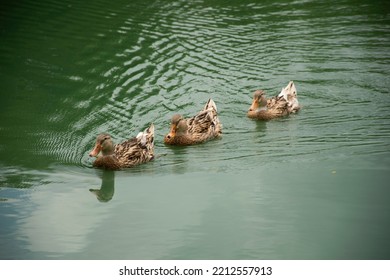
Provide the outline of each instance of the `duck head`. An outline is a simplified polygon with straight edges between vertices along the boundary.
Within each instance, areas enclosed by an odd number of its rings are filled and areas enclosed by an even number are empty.
[[[265,97],[265,92],[262,90],[256,90],[254,93],[252,103],[248,111],[248,114],[251,113],[259,111],[259,110],[266,109],[267,101]]]
[[[114,147],[113,142],[110,135],[108,134],[101,134],[97,136],[96,143],[94,148],[89,154],[90,157],[95,157],[101,152],[103,156],[110,155],[114,153]]]
[[[173,142],[175,137],[178,136],[184,135],[186,132],[188,127],[186,122],[182,116],[178,114],[176,114],[172,117],[171,121],[171,125],[170,132],[164,137],[164,141],[165,143],[169,143]]]

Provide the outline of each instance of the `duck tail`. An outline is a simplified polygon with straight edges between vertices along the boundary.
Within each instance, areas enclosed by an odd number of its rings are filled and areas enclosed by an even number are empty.
[[[217,107],[214,101],[210,98],[206,104],[203,110],[205,111],[208,110],[215,110],[216,113],[217,111]]]
[[[152,122],[150,126],[148,127],[150,128],[145,129],[144,133],[148,134],[152,136],[154,136],[154,125]]]
[[[143,146],[151,145],[153,148],[154,140],[154,124],[152,123],[151,125],[142,132],[139,132],[136,138],[141,144]]]
[[[297,96],[297,91],[293,81],[290,81],[288,85],[284,88],[283,87],[281,91],[278,95],[279,98],[283,98],[286,102],[287,101],[289,107],[289,111],[293,112],[298,111],[300,107],[299,104]]]
[[[290,81],[288,85],[284,88],[283,87],[281,91],[278,95],[278,97],[282,97],[287,101],[289,100],[287,99],[294,97],[292,98],[297,98],[297,93],[296,88],[293,81]]]
[[[205,111],[208,111],[208,115],[210,120],[211,120],[213,129],[214,132],[212,133],[216,136],[220,136],[222,132],[222,126],[219,120],[217,112],[217,107],[214,101],[210,98],[206,104],[204,108]]]

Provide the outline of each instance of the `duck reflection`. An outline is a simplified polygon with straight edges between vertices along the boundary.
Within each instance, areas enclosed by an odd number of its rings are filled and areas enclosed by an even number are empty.
[[[97,199],[101,202],[107,202],[111,200],[114,194],[115,173],[115,171],[109,170],[101,170],[103,171],[99,172],[102,179],[102,181],[100,189],[89,189],[90,192],[96,195]]]

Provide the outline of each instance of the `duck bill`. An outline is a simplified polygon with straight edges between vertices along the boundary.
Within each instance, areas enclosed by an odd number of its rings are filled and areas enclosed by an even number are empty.
[[[170,131],[165,137],[165,142],[168,142],[174,138],[176,133],[176,125],[174,124],[172,124],[170,130]]]
[[[94,148],[89,154],[90,157],[96,157],[99,153],[100,152],[102,147],[100,146],[102,145],[96,144]]]

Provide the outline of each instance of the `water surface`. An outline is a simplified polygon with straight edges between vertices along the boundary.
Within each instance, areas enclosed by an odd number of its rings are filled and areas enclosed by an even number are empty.
[[[390,6],[383,1],[344,0],[340,1],[134,1],[30,1],[1,5],[0,21],[0,259],[389,259],[390,129]],[[124,171],[110,172],[93,169],[89,153],[99,132],[109,132],[117,143],[133,136],[153,122],[156,128],[155,147],[158,158],[153,162]],[[223,139],[192,147],[178,148],[165,146],[162,139],[169,130],[169,117],[178,112],[190,117],[201,109],[209,97],[215,99],[223,127]],[[296,115],[267,122],[257,122],[246,118],[253,91],[261,87],[272,97],[291,80],[295,82],[303,109]]]

